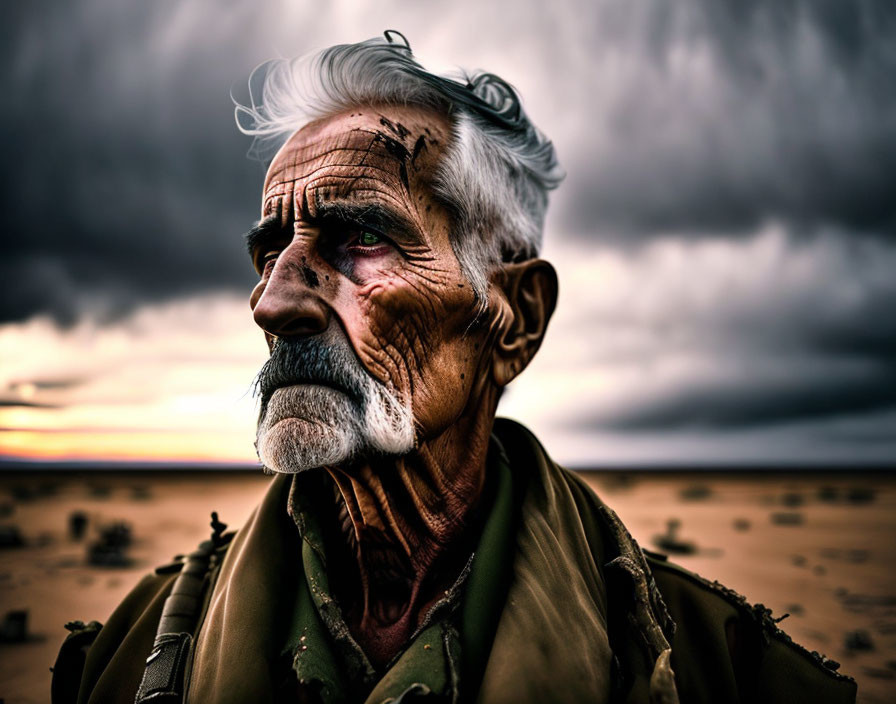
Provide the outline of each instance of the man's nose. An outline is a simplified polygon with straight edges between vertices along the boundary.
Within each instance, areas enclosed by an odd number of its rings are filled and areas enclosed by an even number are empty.
[[[315,290],[318,286],[316,273],[303,262],[294,261],[287,249],[281,255],[274,268],[257,301],[253,300],[253,316],[256,323],[268,334],[275,337],[308,336],[322,332],[328,327],[330,320],[330,308]]]

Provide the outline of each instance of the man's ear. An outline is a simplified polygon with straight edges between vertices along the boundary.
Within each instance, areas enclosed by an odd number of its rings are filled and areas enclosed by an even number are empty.
[[[511,312],[493,352],[493,376],[497,385],[503,387],[519,374],[528,364],[539,348],[556,304],[558,289],[557,275],[552,265],[540,258],[504,265],[502,286]]]

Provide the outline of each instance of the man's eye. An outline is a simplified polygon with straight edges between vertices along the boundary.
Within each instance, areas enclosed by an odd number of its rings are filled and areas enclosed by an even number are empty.
[[[276,260],[279,255],[279,251],[272,251],[265,254],[261,259],[261,267],[263,272],[269,271],[272,267]]]
[[[362,231],[358,240],[359,244],[363,246],[374,246],[383,242],[383,238],[371,231]]]
[[[347,250],[357,256],[378,256],[385,253],[390,247],[394,246],[390,240],[385,236],[380,234],[373,230],[359,229],[352,235],[352,239],[347,244]]]

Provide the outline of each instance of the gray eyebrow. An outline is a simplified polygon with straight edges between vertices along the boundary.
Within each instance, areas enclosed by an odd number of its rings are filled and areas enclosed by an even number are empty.
[[[361,225],[380,232],[385,235],[396,234],[403,238],[418,242],[422,239],[415,226],[407,219],[393,210],[378,203],[361,204],[343,201],[324,201],[317,204],[316,208],[315,217],[310,220],[322,223],[334,221],[338,223]]]
[[[361,204],[334,200],[317,203],[315,217],[309,217],[308,213],[304,213],[305,218],[314,225],[341,224],[351,224],[369,228],[385,235],[396,235],[400,238],[422,244],[422,239],[415,226],[403,216],[378,203]],[[264,248],[272,247],[285,236],[290,236],[288,230],[282,226],[279,216],[275,214],[260,221],[247,232],[244,237],[249,255],[254,259],[255,253]]]

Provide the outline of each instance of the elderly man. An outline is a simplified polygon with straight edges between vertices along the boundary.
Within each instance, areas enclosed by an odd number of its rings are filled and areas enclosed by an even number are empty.
[[[554,464],[534,437],[516,423],[493,420],[500,394],[537,353],[555,304],[558,281],[551,265],[537,258],[548,191],[560,181],[552,145],[528,121],[512,88],[494,75],[477,74],[464,84],[425,72],[393,32],[386,39],[333,47],[309,62],[276,62],[267,68],[262,103],[238,110],[250,134],[283,142],[266,175],[259,223],[248,235],[249,252],[260,279],[249,300],[271,352],[259,376],[258,455],[275,477],[262,504],[234,538],[215,520],[213,541],[141,582],[104,626],[75,624],[57,663],[53,689],[56,701],[137,702],[623,702],[853,702],[855,685],[831,663],[792,644],[761,607],[653,557],[646,557],[616,518],[577,477]]]

